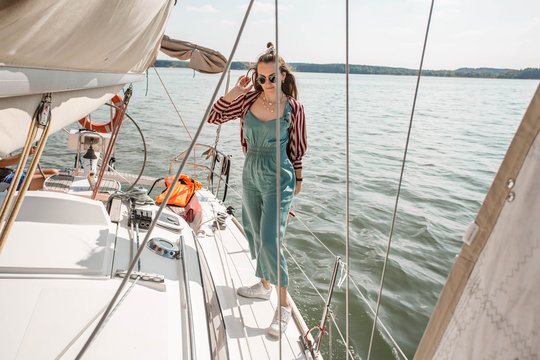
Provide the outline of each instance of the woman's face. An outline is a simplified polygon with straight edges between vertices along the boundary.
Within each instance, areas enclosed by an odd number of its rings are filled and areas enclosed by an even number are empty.
[[[275,62],[271,62],[267,63],[258,63],[257,68],[258,78],[264,78],[264,84],[259,83],[265,93],[269,94],[271,93],[275,93],[275,89],[278,81],[276,74],[276,66]],[[286,73],[282,71],[281,76],[281,81],[285,80]],[[269,80],[274,78],[275,83]]]

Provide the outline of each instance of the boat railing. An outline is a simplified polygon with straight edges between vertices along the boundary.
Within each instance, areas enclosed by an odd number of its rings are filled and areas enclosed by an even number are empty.
[[[330,293],[325,297],[318,289],[297,259],[289,250],[285,241],[283,245],[287,258],[293,262],[320,298],[325,309],[324,313],[322,314],[321,325],[328,316],[331,321],[329,322],[328,330],[320,325],[314,327],[324,334],[317,335],[317,344],[320,350],[323,335],[328,333],[329,355],[329,359],[332,359],[332,343],[333,329],[335,328],[344,347],[346,343],[346,337],[341,331],[334,311],[329,301]],[[339,255],[335,253],[313,232],[301,218],[300,214],[297,212],[290,216],[294,221],[298,221],[306,230],[326,251],[330,255],[328,259],[335,259],[336,263],[333,270],[341,269],[340,279],[336,282],[339,289],[346,278],[346,264]],[[408,358],[382,321],[380,317],[377,317],[377,324],[390,341],[395,349],[396,356],[400,359],[408,360]],[[370,303],[361,288],[358,281],[349,273],[349,280],[358,293],[361,300],[367,307],[374,318],[376,313],[374,308]],[[222,180],[229,189],[241,198],[242,194],[230,184],[227,178]],[[354,354],[354,349],[346,349],[346,351],[352,359],[356,359],[360,357]],[[331,284],[329,292],[334,290]],[[202,145],[208,148],[213,148],[207,145]],[[313,350],[317,350],[313,345]],[[223,155],[223,153],[217,152]]]
[[[206,188],[213,193],[216,198],[224,202],[226,198],[229,187],[229,180],[231,163],[230,156],[223,153],[212,146],[199,143],[195,145],[194,154],[197,154],[197,149],[204,151],[199,155],[193,155],[193,162],[186,162],[186,165],[191,167],[194,180],[205,179]],[[188,151],[184,151],[172,160],[169,169],[169,174],[173,174],[173,167],[175,163],[180,163]],[[202,170],[202,174],[199,172],[196,170]]]
[[[338,282],[338,287],[340,287],[344,280],[346,263],[341,260],[339,255],[330,250],[318,236],[311,231],[304,221],[302,221],[298,213],[295,213],[293,219],[297,220],[326,251],[334,258],[338,259],[342,275]],[[285,243],[284,248],[290,260],[294,262],[297,267],[309,283],[312,288],[318,295],[323,303],[326,304],[327,300],[321,293],[313,283],[306,272],[291,253]],[[377,323],[388,337],[402,359],[408,359],[402,350],[380,318],[377,318]],[[375,311],[362,291],[356,279],[349,273],[350,282],[358,293],[361,299],[369,309],[373,316],[375,316]],[[345,336],[341,332],[334,313],[330,306],[328,313],[337,332],[343,343],[346,344]],[[353,359],[356,358],[350,349],[345,349]],[[329,337],[329,344],[332,344],[331,331],[328,331]],[[319,329],[319,331],[323,331],[325,329]]]

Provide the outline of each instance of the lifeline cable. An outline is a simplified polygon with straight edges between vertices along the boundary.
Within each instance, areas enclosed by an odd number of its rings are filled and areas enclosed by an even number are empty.
[[[275,60],[277,80],[276,83],[276,137],[276,213],[276,221],[277,231],[276,242],[277,278],[277,292],[278,302],[276,311],[278,315],[279,347],[279,359],[282,360],[282,335],[281,312],[281,291],[282,293],[281,280],[281,231],[280,224],[281,226],[280,216],[281,210],[280,206],[281,202],[281,175],[280,152],[281,148],[280,135],[280,95],[281,73],[279,70],[279,42],[278,37],[279,31],[278,22],[279,24],[278,13],[278,0],[275,0],[275,39],[276,43],[275,50]]]
[[[290,259],[295,263],[298,268],[303,274],[306,279],[310,283],[312,287],[316,292],[324,303],[325,300],[323,296],[316,287],[302,268],[295,259],[290,252],[287,247],[283,247],[289,255]],[[331,310],[329,313],[332,318],[332,322],[333,322],[340,336],[343,343],[344,345],[346,341],[345,338],[339,329],[337,322]],[[345,350],[350,353],[351,352],[350,348]]]
[[[161,77],[155,66],[152,66],[165,91],[171,102],[185,129],[187,133],[191,140],[193,140],[193,138],[188,129],[176,105],[170,94]]]
[[[434,0],[432,0],[428,19],[423,48],[418,72],[416,85],[409,124],[405,147],[403,156],[402,163],[396,196],[392,219],[387,245],[381,278],[377,302],[371,335],[367,358],[367,360],[370,359],[373,341],[378,315],[384,282],[385,275],[391,243],[392,235],[396,217],[398,204],[405,166],[408,147],[411,133],[415,107],[421,75],[424,57],[427,43],[434,2]]]
[[[288,255],[289,259],[292,260],[303,275],[310,284],[312,289],[316,291],[320,298],[324,303],[324,298],[315,285],[288,249],[286,245],[284,245],[284,249]],[[299,215],[300,213],[296,212],[294,219],[300,222],[304,227],[320,245],[324,247],[326,251],[334,257],[338,256],[334,252],[330,250],[326,244],[313,232],[301,218]],[[391,334],[380,318],[376,319],[386,334],[394,345],[397,350],[405,360],[407,357],[403,351]],[[373,314],[375,314],[375,312],[369,303],[368,300],[362,292],[359,287],[353,276],[349,274],[348,277],[350,279],[353,286],[358,292],[362,300]],[[242,197],[242,194],[231,184],[224,180],[224,182],[237,196]],[[200,225],[204,224],[214,220],[213,217]],[[338,333],[341,334],[337,323],[333,323],[338,329]],[[342,337],[343,345],[347,341]],[[341,265],[346,266],[343,261]],[[219,175],[216,172],[215,175]]]
[[[349,224],[350,220],[349,207],[350,203],[349,190],[350,164],[349,149],[349,71],[349,2],[346,0],[345,14],[346,22],[346,206],[346,216],[345,220],[346,236],[346,248],[345,263],[347,264],[346,269],[346,293],[345,304],[346,326],[346,349],[349,350],[349,266],[350,262],[349,253],[350,237]],[[347,359],[349,359],[349,352],[347,352]]]
[[[301,266],[292,255],[289,251],[285,245],[284,249],[288,252],[289,257],[296,265],[311,285],[311,286],[318,294],[320,298],[324,301],[324,297],[322,296]],[[384,324],[380,318],[376,319],[398,351],[404,359],[408,359],[407,358],[403,351],[397,343]],[[301,219],[297,212],[295,218],[295,219],[299,221],[306,229],[332,256],[336,257],[337,255],[328,248],[321,239],[317,237]],[[362,292],[359,287],[353,276],[349,274],[348,277],[350,279],[353,286],[358,292],[362,300],[368,307],[371,312],[375,315],[375,312],[369,303],[368,300]],[[344,262],[341,266],[346,266]],[[344,344],[346,339],[342,339]]]
[[[152,65],[152,66],[158,77],[162,85],[162,86],[170,100],[172,104],[186,131],[191,140],[193,140],[193,138],[186,125],[177,107],[161,77],[159,73],[154,65]],[[196,179],[196,169],[194,169],[194,179]],[[194,151],[194,162],[196,162],[196,156]],[[195,75],[195,69],[194,71],[194,77]]]
[[[143,144],[143,148],[144,156],[142,166],[137,178],[136,179],[125,192],[128,192],[133,189],[143,175],[147,160],[147,148],[145,140],[143,133],[141,129],[135,120],[134,120],[126,111],[125,116],[126,117],[131,120],[131,121],[137,129],[141,137],[142,142]],[[118,107],[113,104],[106,103],[105,105],[108,105],[111,109],[114,108],[118,111],[119,110],[121,111],[122,109]],[[110,166],[107,162],[107,167],[111,167]],[[116,154],[119,151],[115,151]],[[114,170],[115,171],[117,171],[112,168],[113,167],[110,168]]]
[[[168,191],[164,199],[148,229],[144,240],[139,250],[130,264],[125,276],[100,320],[78,354],[75,359],[77,360],[81,359],[111,311],[115,303],[130,277],[136,264],[148,242],[157,221],[160,217],[175,187],[171,186]],[[229,69],[245,25],[253,4],[255,0],[250,0],[249,4],[235,42],[224,71],[216,87],[210,102],[207,108],[195,135],[186,153],[187,154],[180,166],[173,182],[177,182],[194,145],[200,134],[208,116],[224,78],[225,72]]]
[[[320,293],[315,285],[288,249],[286,245],[284,245],[284,249],[288,255],[289,259],[293,261],[309,283],[311,287],[319,296],[323,302],[325,300],[322,294]],[[320,245],[324,247],[326,251],[334,257],[338,256],[329,249],[327,245],[315,234],[313,232],[301,218],[299,215],[300,213],[296,212],[294,218],[301,223],[304,227]],[[398,344],[380,318],[376,319],[386,334],[394,345],[397,350],[404,359],[408,359]],[[369,303],[368,300],[362,292],[353,276],[349,274],[348,276],[350,279],[353,286],[358,292],[362,300],[373,314],[375,314],[375,312]],[[241,197],[242,195],[233,185],[224,180],[223,181],[237,196]],[[214,220],[213,217],[200,225],[204,224]],[[334,325],[338,328],[338,332],[341,336],[338,325],[335,321]],[[346,343],[345,338],[342,336],[343,345]],[[342,262],[342,266],[346,266],[345,263]]]

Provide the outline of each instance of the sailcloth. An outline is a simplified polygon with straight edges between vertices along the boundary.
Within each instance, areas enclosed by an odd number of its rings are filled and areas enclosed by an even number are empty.
[[[52,116],[51,133],[56,131],[92,112],[121,90],[125,84],[144,79],[144,73],[154,62],[174,2],[169,0],[101,0],[83,1],[61,0],[20,0],[16,1],[0,1],[0,156],[20,148],[24,143],[32,116],[44,93],[52,93]]]
[[[190,43],[190,42],[172,39],[165,35],[162,40],[161,47],[162,52],[172,57],[182,60],[190,60],[188,66],[197,71],[210,74],[223,72],[227,63],[227,59],[220,53],[214,50]]]
[[[464,238],[465,242],[457,258],[427,327],[414,359],[538,359],[540,355],[540,254],[540,103],[540,86],[536,92],[511,144],[495,179],[474,222]]]

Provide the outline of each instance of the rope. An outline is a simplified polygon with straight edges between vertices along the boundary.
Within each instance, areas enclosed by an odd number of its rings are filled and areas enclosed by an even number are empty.
[[[289,259],[293,261],[304,276],[311,286],[317,293],[324,303],[325,300],[321,293],[317,289],[313,283],[297,261],[295,257],[291,254],[288,248],[284,247],[287,252],[289,256]],[[371,311],[374,315],[375,312],[369,303],[367,299],[355,281],[354,277],[351,275],[347,276],[352,280],[351,282],[358,292],[361,298]],[[381,325],[383,329],[394,345],[403,357],[403,358],[407,359],[405,354],[390,333],[382,321],[378,319],[379,324]],[[327,251],[335,257],[336,256],[316,235],[312,233],[310,229],[296,216],[296,217],[306,228],[321,245],[326,248]],[[342,266],[346,266],[346,264],[342,262]],[[345,344],[345,339],[343,339],[343,340]]]
[[[101,333],[102,330],[120,306],[136,284],[141,277],[137,276],[136,278],[120,299],[116,305],[110,312],[107,316],[104,322],[99,328],[97,334]]]
[[[155,66],[154,65],[152,66],[156,73],[162,85],[162,86],[170,100],[178,116],[181,121],[183,126],[191,140],[193,140],[193,138],[186,125],[177,107],[161,77]],[[194,169],[194,179],[197,179],[196,174],[196,169]],[[194,151],[194,162],[196,162],[196,155]],[[194,71],[194,76],[195,74],[195,69]]]
[[[407,357],[399,346],[386,327],[379,318],[378,322],[381,326],[386,334],[404,359],[408,359]],[[362,299],[366,304],[372,313],[375,314],[375,312],[371,306],[369,305],[368,301],[363,294],[359,288],[355,281],[352,281],[353,286],[357,289],[358,293],[361,295]],[[350,275],[351,281],[355,279],[351,276]]]
[[[216,130],[216,135],[214,147],[216,150],[219,141],[222,124],[219,124]],[[230,69],[229,69],[227,77],[227,81],[225,89],[225,95],[228,91],[230,82]],[[207,158],[211,155],[210,151],[209,154]]]
[[[143,154],[144,152],[143,162],[137,178],[129,187],[126,192],[127,192],[133,189],[143,175],[147,160],[147,148],[145,140],[143,133],[141,129],[135,120],[126,112],[124,116],[131,120],[131,121],[137,129],[141,138],[143,145]],[[112,112],[112,108],[119,110],[123,110],[113,104],[107,103],[111,110]],[[107,166],[114,171],[117,171],[110,166],[107,161]],[[117,172],[121,177],[125,179],[127,183],[131,183],[122,176]],[[114,151],[118,153],[122,151]]]
[[[66,346],[57,356],[54,360],[58,360],[61,359],[64,355],[71,347],[81,336],[86,330],[105,310],[107,305],[103,306],[103,307],[79,332]],[[131,286],[126,292],[126,293],[119,302],[115,308],[111,313],[108,318],[109,319],[123,301],[126,296],[131,290],[139,279],[140,277],[138,276]]]
[[[345,342],[346,341],[342,333],[337,325],[337,323],[335,318],[332,312],[329,313],[331,317],[334,324],[336,325],[336,329],[342,340],[345,344]],[[350,355],[351,358],[354,358],[354,356],[351,352],[350,348],[348,347],[346,348],[347,354],[348,357]]]
[[[193,138],[190,133],[178,109],[168,90],[155,66],[152,66],[161,83],[175,110],[191,140],[193,140]]]
[[[321,299],[321,300],[324,304],[325,300],[323,296],[318,290],[313,283],[299,264],[286,247],[284,247],[284,248],[289,255],[289,259],[291,259],[296,265],[300,271],[301,271],[312,287],[314,289]],[[339,329],[339,327],[335,318],[331,310],[329,313],[336,328],[344,344],[346,343],[345,337],[343,335]],[[350,351],[347,347],[347,350],[350,354]]]
[[[297,215],[294,218],[298,220],[306,229],[326,250],[334,257],[338,256],[328,248],[309,228]]]
[[[44,173],[41,168],[40,164],[38,162],[37,166],[40,173],[44,180],[45,178],[46,180],[46,177]]]
[[[384,282],[384,281],[391,243],[395,222],[403,177],[406,161],[407,152],[411,133],[414,114],[420,80],[429,31],[434,1],[432,0],[429,14],[425,36],[417,79],[413,102],[410,118],[407,136],[403,156],[400,174],[393,213],[384,262],[378,296],[374,319],[372,328],[369,348],[367,358],[367,360],[370,359],[375,330],[376,326]]]

